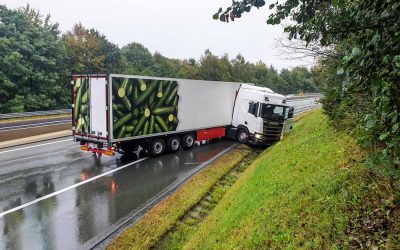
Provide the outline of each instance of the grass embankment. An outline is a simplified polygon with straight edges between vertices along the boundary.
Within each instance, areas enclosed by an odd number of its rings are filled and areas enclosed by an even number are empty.
[[[395,247],[399,239],[399,205],[396,196],[396,185],[385,176],[380,176],[365,164],[366,154],[356,144],[353,139],[333,129],[320,110],[306,116],[296,124],[293,132],[282,141],[262,154],[244,173],[183,247],[187,249],[235,248],[239,249],[270,248],[274,249],[291,248],[314,248],[355,247],[355,248],[376,246]]]
[[[153,246],[160,241],[164,234],[171,230],[176,222],[197,203],[201,200],[214,185],[228,172],[244,159],[251,151],[247,146],[240,145],[220,157],[209,166],[198,173],[173,194],[155,206],[137,223],[132,227],[128,229],[112,242],[108,249],[147,249]]]

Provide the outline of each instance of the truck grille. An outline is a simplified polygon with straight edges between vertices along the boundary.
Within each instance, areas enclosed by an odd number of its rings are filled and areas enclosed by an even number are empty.
[[[267,145],[271,145],[280,140],[281,134],[283,127],[284,122],[266,121],[264,119],[263,124],[263,135],[264,141]]]

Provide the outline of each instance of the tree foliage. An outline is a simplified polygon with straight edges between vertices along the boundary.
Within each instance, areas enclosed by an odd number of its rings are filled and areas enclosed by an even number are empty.
[[[66,80],[67,72],[64,67],[65,63],[66,52],[60,38],[58,25],[50,23],[50,16],[43,17],[40,13],[31,9],[29,5],[18,10],[10,10],[0,4],[0,112],[14,112],[52,109],[66,106],[69,101],[67,88],[68,84]]]
[[[73,73],[92,73],[90,72],[103,73],[110,72],[121,73],[122,59],[118,46],[108,41],[105,36],[101,34],[95,29],[87,29],[80,23],[75,25],[71,31],[69,31],[62,36],[62,40],[67,51],[69,64],[68,65],[69,70]]]
[[[326,94],[324,105],[327,112],[337,123],[349,124],[350,119],[354,121],[352,127],[355,128],[361,143],[376,148],[383,148],[384,155],[391,156],[395,164],[400,165],[400,33],[400,2],[396,0],[366,0],[362,1],[326,0],[288,0],[270,4],[268,8],[274,11],[268,17],[267,24],[279,24],[285,19],[289,18],[292,22],[284,28],[288,35],[289,39],[300,39],[308,43],[317,43],[322,47],[332,46],[341,57],[334,57],[329,60],[320,60],[318,67],[321,73],[325,74]],[[226,22],[234,20],[241,17],[243,13],[248,12],[254,7],[262,7],[265,1],[247,0],[233,2],[232,6],[223,11],[221,7],[213,18]]]

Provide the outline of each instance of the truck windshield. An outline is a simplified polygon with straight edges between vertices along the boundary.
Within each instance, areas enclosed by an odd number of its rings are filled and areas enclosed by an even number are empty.
[[[283,106],[279,106],[270,104],[262,104],[261,107],[261,111],[260,116],[264,119],[276,121],[284,121],[287,117],[287,108]]]

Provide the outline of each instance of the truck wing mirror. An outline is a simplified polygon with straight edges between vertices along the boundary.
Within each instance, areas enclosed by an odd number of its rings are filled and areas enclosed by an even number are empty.
[[[290,107],[289,110],[288,114],[288,118],[293,118],[294,112],[294,107]]]

